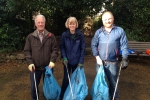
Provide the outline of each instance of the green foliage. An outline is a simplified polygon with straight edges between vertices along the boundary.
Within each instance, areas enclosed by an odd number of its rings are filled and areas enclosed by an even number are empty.
[[[56,34],[61,35],[61,33],[65,30],[66,30],[65,26],[65,22],[68,17],[71,16],[75,16],[79,22],[79,27],[80,29],[83,25],[83,20],[87,17],[85,16],[91,15],[89,16],[97,14],[101,9],[102,3],[103,0],[77,0],[79,1],[73,0],[54,0],[47,3],[49,4],[48,8],[50,11],[48,19],[53,21],[53,25],[49,27],[51,28],[51,30],[56,32]]]
[[[16,2],[12,2],[15,0],[0,0],[1,9],[0,10],[3,13],[1,14],[0,15],[0,47],[0,52],[5,52],[5,51],[9,52],[18,50],[22,50],[24,46],[25,42],[25,38],[33,28],[33,23],[32,18],[30,18],[29,14],[25,13],[24,10],[25,9],[24,6],[23,2],[20,1],[20,2],[16,0]]]
[[[26,39],[24,38],[26,37],[22,36],[21,32],[22,33],[19,28],[20,27],[13,27],[8,25],[10,24],[4,24],[2,28],[0,28],[0,48],[1,46],[0,52],[5,52],[3,51],[8,52],[16,51],[17,49],[17,51],[22,49],[22,42]]]
[[[150,3],[149,0],[133,0],[135,1],[131,0],[114,0],[116,1],[112,0],[114,1],[114,6],[110,5],[111,2],[107,2],[106,9],[112,11],[115,17],[115,24],[120,26],[124,28],[127,34],[129,40],[144,41],[150,41],[150,36],[149,34],[150,30],[149,26],[150,28],[150,21],[148,21],[150,18],[150,11],[149,7]]]
[[[75,16],[79,22],[79,28],[83,27],[83,22],[86,17],[87,16],[91,16],[91,17],[97,14],[101,9],[104,2],[105,1],[105,8],[108,10],[112,11],[115,17],[115,24],[124,28],[127,34],[129,40],[148,41],[149,41],[150,37],[149,33],[150,31],[150,20],[149,22],[150,16],[150,10],[149,8],[150,2],[147,0],[96,0],[77,0],[79,1],[73,0],[20,0],[0,0],[0,13],[1,11],[0,18],[0,50],[4,51],[4,50],[8,51],[15,50],[19,50],[23,48],[24,47],[25,39],[26,36],[35,29],[33,17],[33,12],[39,12],[45,16],[47,21],[46,22],[46,29],[52,32],[56,35],[61,35],[61,33],[65,30],[66,30],[65,26],[65,22],[68,17],[71,16]],[[101,19],[99,19],[99,21],[94,23],[93,27],[94,31],[102,25]],[[113,6],[112,7],[111,3],[114,2]]]
[[[24,47],[25,39],[26,36],[35,29],[33,17],[33,12],[39,12],[45,16],[47,21],[46,22],[46,28],[47,30],[52,32],[56,35],[61,35],[61,33],[65,30],[66,30],[65,26],[65,22],[68,17],[70,16],[74,16],[78,19],[80,28],[82,27],[83,19],[88,15],[93,15],[100,11],[102,3],[103,0],[81,0],[77,1],[69,0],[0,0],[0,13],[1,11],[0,18],[0,35],[1,33],[0,40],[1,46],[0,50],[5,51],[6,49],[6,51],[10,50],[11,51],[20,49]]]
[[[88,15],[94,15],[98,13],[101,9],[102,3],[104,0],[81,0],[77,1],[69,0],[8,0],[6,3],[7,7],[11,13],[11,17],[12,16],[14,15],[16,18],[16,14],[19,19],[24,19],[29,21],[32,22],[32,15],[33,11],[36,12],[40,11],[41,14],[45,15],[46,19],[47,19],[46,28],[47,30],[51,31],[57,35],[61,35],[61,33],[65,30],[65,24],[64,26],[66,19],[70,16],[74,16],[78,19],[80,28],[82,27],[83,23],[83,19]],[[33,29],[33,25],[35,24],[31,23],[32,27]]]
[[[95,31],[101,27],[102,25],[103,27],[102,22],[102,20],[100,16],[98,19],[94,20],[94,22],[92,26],[93,31],[95,34]]]

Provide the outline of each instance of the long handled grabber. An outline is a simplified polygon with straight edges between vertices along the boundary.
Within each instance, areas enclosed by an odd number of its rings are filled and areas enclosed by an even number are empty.
[[[34,68],[32,67],[33,74],[34,78],[35,87],[36,91],[37,100],[40,100],[38,98],[38,94],[36,81]]]
[[[66,67],[67,72],[68,76],[69,84],[71,90],[72,98],[74,97],[73,94],[72,87],[69,74],[68,70],[67,65],[65,65]]]
[[[119,78],[121,70],[122,64],[120,66],[118,75],[116,84],[113,96],[113,99],[111,100],[114,100],[117,88],[119,80]]]

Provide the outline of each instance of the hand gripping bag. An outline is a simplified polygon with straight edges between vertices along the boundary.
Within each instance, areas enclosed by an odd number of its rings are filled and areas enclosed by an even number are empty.
[[[86,81],[85,73],[84,72],[84,68],[81,68],[77,67],[75,71],[73,72],[71,76],[71,89],[69,85],[68,86],[66,90],[64,95],[63,100],[84,100],[85,98],[88,94],[88,87]],[[72,87],[72,93],[71,90]],[[73,92],[73,96],[72,94]]]
[[[106,82],[104,69],[103,65],[102,67],[101,65],[97,73],[93,84],[91,89],[90,93],[92,97],[92,100],[109,100],[109,90],[108,86]]]
[[[43,87],[43,91],[44,95],[47,100],[58,100],[59,98],[61,89],[59,85],[53,75],[52,70],[51,68],[48,68],[48,65],[46,68],[44,80]]]

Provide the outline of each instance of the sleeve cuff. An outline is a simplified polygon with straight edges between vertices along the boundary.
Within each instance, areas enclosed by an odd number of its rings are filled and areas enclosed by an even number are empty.
[[[63,58],[63,60],[67,60],[67,58]]]

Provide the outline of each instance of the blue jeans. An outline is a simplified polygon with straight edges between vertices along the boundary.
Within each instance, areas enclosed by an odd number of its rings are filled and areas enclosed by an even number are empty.
[[[112,99],[114,92],[117,80],[118,72],[118,62],[105,62],[104,65],[104,70],[108,80],[109,84],[109,95]],[[116,91],[115,98],[118,98],[118,88]],[[99,67],[96,63],[96,71],[98,71]]]
[[[31,94],[32,100],[37,100],[37,98],[35,86],[34,74],[35,73],[36,84],[37,88],[36,86],[38,93],[39,94],[39,91],[38,86],[40,82],[40,80],[43,74],[43,80],[45,75],[45,70],[35,70],[35,72],[33,73],[34,72],[30,72],[30,76],[31,88]],[[39,99],[39,95],[38,96]]]

